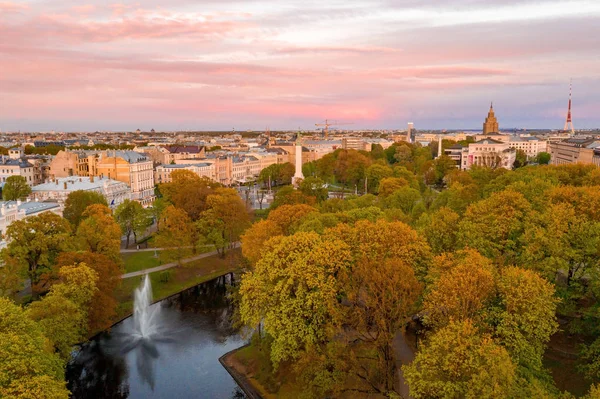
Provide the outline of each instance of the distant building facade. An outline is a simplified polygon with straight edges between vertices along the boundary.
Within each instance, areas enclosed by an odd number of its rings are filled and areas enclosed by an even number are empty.
[[[469,144],[465,160],[464,152],[461,160],[462,164],[461,168],[465,170],[470,169],[472,165],[485,166],[493,168],[497,168],[501,167],[507,169],[512,169],[516,158],[516,151],[514,148],[510,148],[509,144],[491,139],[486,139],[488,138]]]

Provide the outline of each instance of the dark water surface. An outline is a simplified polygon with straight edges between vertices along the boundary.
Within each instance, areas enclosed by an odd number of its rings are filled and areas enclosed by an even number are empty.
[[[236,383],[218,361],[220,356],[243,345],[245,341],[231,328],[230,317],[232,308],[226,297],[227,284],[232,276],[225,276],[202,284],[151,306],[161,306],[160,323],[166,330],[158,337],[150,340],[132,341],[131,336],[133,321],[131,317],[114,326],[110,333],[103,333],[83,345],[67,367],[67,384],[74,398],[179,398],[246,398]]]

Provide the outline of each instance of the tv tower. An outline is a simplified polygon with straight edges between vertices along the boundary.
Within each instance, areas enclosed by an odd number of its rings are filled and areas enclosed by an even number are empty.
[[[573,135],[575,133],[572,121],[571,107],[572,103],[572,80],[570,83],[569,98],[568,107],[568,111],[563,131],[569,131],[569,129]]]

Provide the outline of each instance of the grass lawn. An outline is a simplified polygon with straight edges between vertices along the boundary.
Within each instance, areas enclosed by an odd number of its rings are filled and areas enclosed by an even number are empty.
[[[155,272],[149,274],[152,283],[154,300],[159,300],[200,283],[214,278],[229,272],[238,270],[239,266],[239,258],[241,255],[239,248],[229,252],[228,256],[223,259],[216,255],[201,259],[185,264],[181,267],[175,267],[162,272]],[[135,289],[139,286],[144,276],[127,278],[123,280],[121,285],[117,292],[117,298],[119,302],[119,306],[117,310],[117,315],[118,319],[122,318],[132,313],[133,307],[133,294]],[[169,271],[170,277],[167,282],[161,281],[161,275]],[[152,258],[154,252],[148,252]],[[132,255],[140,255],[143,253],[135,253]]]
[[[161,255],[161,251],[157,251],[158,258],[154,256],[154,251],[141,251],[139,252],[134,252],[122,253],[121,256],[124,262],[126,273],[134,272],[151,268],[167,263],[171,262],[162,258]],[[197,249],[195,255],[210,252],[214,250],[214,247],[210,246],[204,246]],[[193,256],[190,248],[189,257]]]
[[[128,273],[143,270],[161,265],[160,259],[158,257],[154,257],[154,251],[141,251],[139,252],[126,253],[120,254],[123,260],[125,265],[125,272]],[[160,256],[160,251],[158,253]]]

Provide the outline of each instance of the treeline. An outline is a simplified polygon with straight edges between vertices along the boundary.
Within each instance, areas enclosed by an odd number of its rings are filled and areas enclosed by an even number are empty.
[[[551,336],[558,331],[557,317],[567,321],[564,331],[581,335],[592,344],[583,348],[579,367],[592,384],[600,380],[600,333],[598,329],[600,245],[600,169],[591,165],[527,166],[513,171],[475,167],[468,171],[457,170],[444,159],[431,160],[431,148],[402,145],[371,156],[357,151],[339,151],[305,168],[305,174],[319,180],[301,190],[281,189],[267,218],[255,223],[242,237],[242,252],[250,264],[239,289],[240,321],[258,330],[253,344],[270,357],[271,379],[262,382],[276,392],[281,383],[293,381],[307,397],[333,397],[349,392],[360,394],[399,395],[394,338],[410,322],[421,336],[415,360],[402,368],[413,398],[488,397],[492,398],[521,397],[568,398],[571,394],[559,391],[542,360]],[[367,194],[338,200],[316,195],[310,189],[321,189],[324,182],[337,182],[349,188],[366,184]],[[597,398],[599,390],[593,385],[588,397]]]

